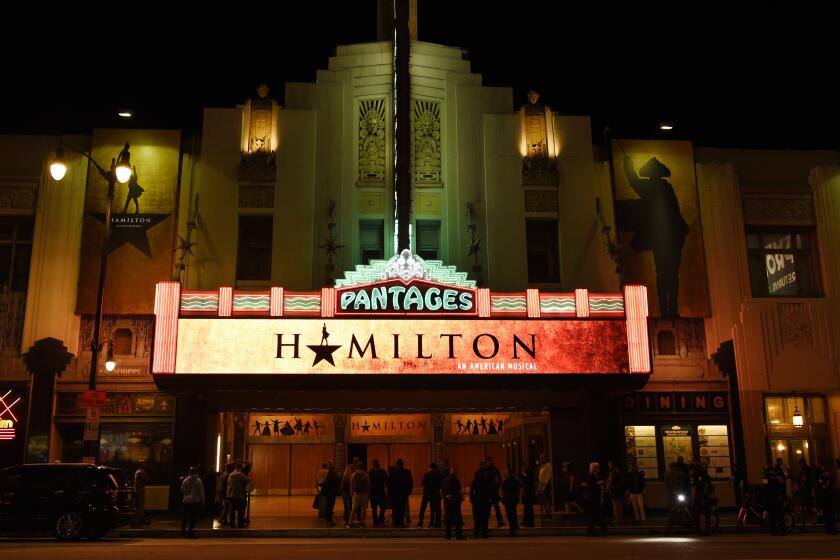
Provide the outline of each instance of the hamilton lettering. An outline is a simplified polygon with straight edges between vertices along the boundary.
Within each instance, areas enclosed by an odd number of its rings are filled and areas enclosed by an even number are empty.
[[[333,352],[346,344],[348,348],[347,359],[381,359],[379,351],[383,351],[385,355],[384,359],[420,359],[424,360],[446,358],[455,360],[467,358],[470,350],[473,358],[488,360],[499,358],[506,360],[537,359],[537,335],[533,333],[519,335],[513,334],[506,340],[491,333],[481,333],[473,337],[471,341],[463,339],[463,333],[440,333],[437,337],[429,333],[417,333],[406,342],[402,341],[400,333],[393,333],[389,336],[372,333],[361,335],[349,333],[349,341],[339,335],[332,336],[330,340],[338,338],[338,344],[326,344],[323,333],[320,345],[307,345],[315,354],[323,353],[321,360],[330,361],[325,352]],[[299,359],[302,333],[276,333],[276,359],[290,358]]]

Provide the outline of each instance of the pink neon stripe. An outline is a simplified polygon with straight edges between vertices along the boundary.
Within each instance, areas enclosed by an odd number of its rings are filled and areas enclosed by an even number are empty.
[[[232,313],[232,307],[233,291],[231,287],[219,287],[219,298],[218,315],[221,317],[230,317]]]
[[[177,331],[180,297],[180,284],[176,282],[159,282],[156,287],[155,310],[156,319],[155,324],[155,336],[153,366],[153,373],[174,373],[177,343]]]
[[[527,289],[526,294],[526,304],[527,314],[529,318],[538,318],[541,316],[540,301],[540,293],[538,289]]]
[[[283,317],[283,310],[284,288],[280,287],[272,287],[270,293],[270,315],[276,317]]]
[[[575,289],[575,297],[576,317],[589,317],[590,314],[588,290],[584,289]]]
[[[647,292],[645,286],[635,285],[627,285],[625,289],[625,308],[627,327],[629,363],[630,371],[634,373],[649,373],[651,368],[647,320],[648,314]]]

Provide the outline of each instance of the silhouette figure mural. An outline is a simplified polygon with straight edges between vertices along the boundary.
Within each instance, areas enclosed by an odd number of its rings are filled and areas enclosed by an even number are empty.
[[[320,436],[330,438],[330,432],[328,424],[324,416],[311,417],[292,415],[264,415],[251,415],[253,430],[251,436],[269,440],[295,441],[300,440],[309,442],[318,441]]]
[[[679,276],[682,252],[689,229],[680,211],[679,205],[673,186],[665,179],[671,176],[671,170],[654,156],[636,172],[630,157],[625,155],[623,165],[629,183],[640,199],[631,201],[623,201],[616,206],[622,228],[634,231],[631,244],[632,249],[637,252],[652,250],[656,274],[656,285],[661,317],[677,317],[679,313],[678,303],[679,293]]]
[[[709,305],[695,166],[691,143],[681,141],[613,140],[613,161],[615,192],[615,216],[622,269],[622,282],[647,285],[651,317],[671,318],[708,317]]]
[[[496,415],[487,414],[483,415],[470,416],[462,415],[453,415],[450,423],[452,434],[458,436],[494,436],[503,434],[508,419],[508,415]]]
[[[128,182],[128,191],[124,207],[122,213],[126,214],[128,210],[129,204],[132,200],[134,202],[135,210],[135,214],[139,214],[139,204],[138,199],[143,193],[145,189],[139,185],[137,177],[137,169],[135,165],[132,174]]]

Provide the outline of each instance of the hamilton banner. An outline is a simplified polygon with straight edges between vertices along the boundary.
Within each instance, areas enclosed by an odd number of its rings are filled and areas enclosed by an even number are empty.
[[[167,130],[129,130],[95,129],[91,145],[91,157],[107,170],[126,142],[130,144],[132,178],[125,184],[117,182],[111,212],[111,238],[109,243],[104,308],[107,314],[152,314],[156,282],[171,278],[180,156],[180,132]],[[81,265],[76,312],[86,314],[95,313],[101,251],[104,237],[105,208],[108,184],[91,165],[88,174],[81,252]]]
[[[177,361],[175,373],[252,374],[348,373],[389,374],[484,374],[629,373],[629,364],[626,323],[620,320],[499,320],[425,319],[408,321],[399,319],[235,319],[189,318],[179,322],[177,337]]]
[[[686,141],[614,140],[612,147],[613,153],[616,207],[616,216],[625,282],[645,284],[649,289],[650,315],[662,317],[708,317],[710,312],[703,241],[692,146]]]

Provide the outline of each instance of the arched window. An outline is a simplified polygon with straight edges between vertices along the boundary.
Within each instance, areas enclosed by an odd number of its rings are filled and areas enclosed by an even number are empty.
[[[675,338],[673,332],[669,330],[658,331],[657,338],[658,355],[676,355],[677,351]]]
[[[114,355],[128,355],[132,354],[132,334],[130,329],[126,328],[120,328],[115,330],[114,335]]]

